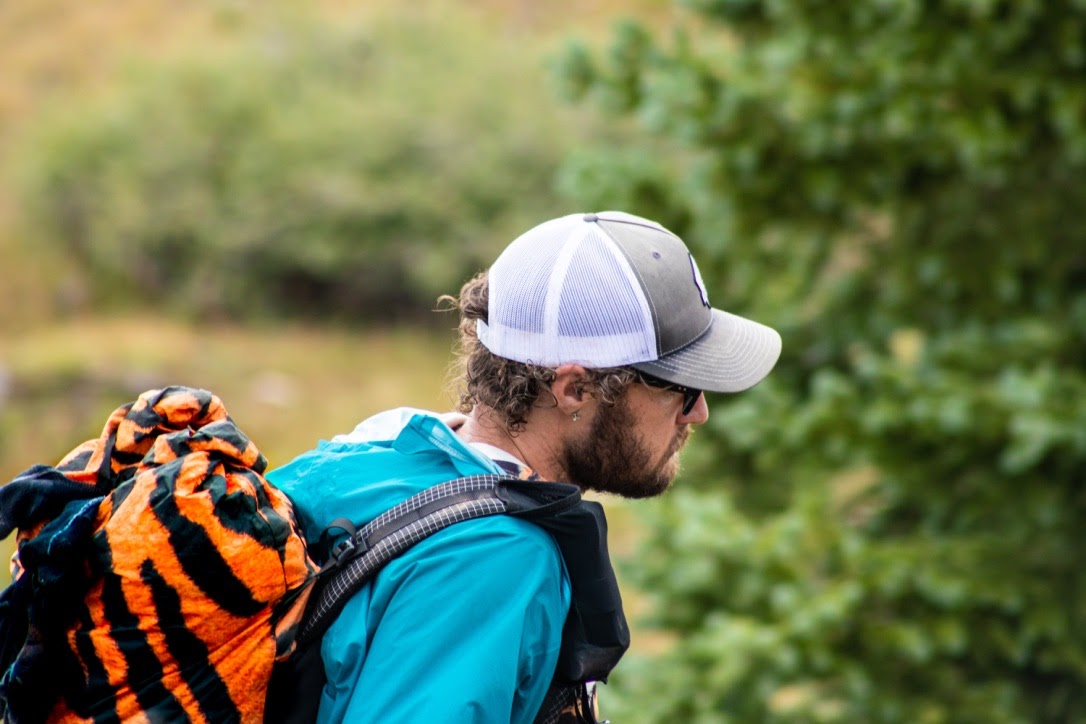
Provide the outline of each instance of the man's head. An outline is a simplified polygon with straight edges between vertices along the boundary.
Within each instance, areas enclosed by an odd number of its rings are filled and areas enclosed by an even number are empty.
[[[522,432],[537,419],[544,422],[555,456],[568,478],[584,487],[636,497],[661,493],[677,472],[677,452],[689,433],[689,426],[707,420],[707,406],[700,391],[737,392],[755,385],[772,369],[780,352],[780,337],[772,329],[711,307],[697,266],[682,240],[653,221],[618,212],[562,216],[531,229],[509,245],[487,272],[466,283],[460,294],[461,350],[465,365],[462,411],[481,405],[498,417],[510,433]]]

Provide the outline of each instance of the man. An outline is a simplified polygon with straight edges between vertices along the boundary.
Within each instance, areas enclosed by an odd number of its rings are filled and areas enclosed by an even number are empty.
[[[678,454],[692,426],[706,422],[709,412],[702,391],[737,392],[757,384],[773,367],[780,353],[780,338],[772,329],[711,307],[696,263],[681,240],[654,222],[620,212],[569,215],[540,224],[511,243],[488,271],[465,284],[458,300],[464,370],[460,417],[404,409],[379,414],[267,476],[294,500],[310,537],[342,515],[361,525],[426,487],[460,476],[504,471],[524,478],[571,482],[583,489],[639,498],[662,494],[678,472]],[[321,702],[321,721],[382,722],[530,722],[535,720],[553,677],[571,597],[571,583],[555,540],[533,523],[501,515],[456,524],[421,542],[393,562],[351,599],[322,641],[322,655],[328,680]]]

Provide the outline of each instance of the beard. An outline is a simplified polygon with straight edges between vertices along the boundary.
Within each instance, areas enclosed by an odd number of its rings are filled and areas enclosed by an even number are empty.
[[[587,490],[615,494],[626,498],[641,499],[657,496],[665,492],[679,472],[679,452],[691,432],[688,424],[678,428],[674,439],[659,460],[653,461],[651,451],[635,436],[636,421],[624,399],[619,399],[614,405],[600,408],[587,434],[567,444],[563,452],[562,461],[570,481]]]

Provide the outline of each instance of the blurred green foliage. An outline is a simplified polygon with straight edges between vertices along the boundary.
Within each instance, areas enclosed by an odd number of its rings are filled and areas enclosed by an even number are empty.
[[[770,379],[749,393],[711,403],[711,421],[692,449],[683,486],[651,509],[652,536],[627,573],[654,596],[654,620],[679,636],[662,657],[624,663],[609,690],[613,719],[646,722],[1069,722],[1086,720],[1086,584],[1078,562],[1086,514],[1086,139],[1086,4],[1080,1],[874,0],[840,4],[762,0],[689,0],[690,27],[667,38],[631,22],[618,30],[606,54],[571,44],[557,68],[571,97],[638,120],[668,152],[651,159],[597,152],[572,158],[562,172],[565,186],[592,207],[624,206],[669,225],[693,245],[716,305],[774,324],[784,335],[784,355]]]
[[[201,317],[317,316],[344,320],[393,319],[427,314],[437,294],[452,291],[522,229],[554,214],[553,171],[581,128],[569,123],[572,112],[539,112],[558,105],[537,85],[546,78],[536,49],[515,35],[498,33],[467,16],[448,11],[404,13],[365,23],[334,23],[301,13],[242,32],[240,42],[134,68],[103,98],[67,97],[24,142],[18,178],[26,237],[64,249],[86,273],[91,303],[150,303]],[[529,87],[536,101],[521,103]]]

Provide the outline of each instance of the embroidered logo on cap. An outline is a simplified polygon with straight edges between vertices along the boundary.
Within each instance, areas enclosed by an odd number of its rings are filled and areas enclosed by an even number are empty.
[[[704,306],[707,307],[711,307],[708,297],[705,285],[696,262],[693,256],[688,254],[692,269],[695,283],[698,289]]]

